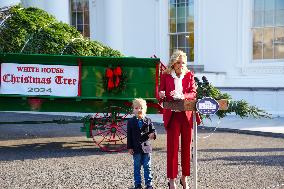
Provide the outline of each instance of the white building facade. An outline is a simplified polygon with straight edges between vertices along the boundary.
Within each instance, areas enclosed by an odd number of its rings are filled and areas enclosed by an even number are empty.
[[[96,40],[120,51],[127,56],[148,57],[155,55],[160,58],[166,64],[173,49],[180,48],[187,52],[190,60],[189,65],[194,65],[203,68],[195,73],[199,77],[205,75],[213,85],[232,95],[233,99],[244,99],[250,103],[266,110],[276,116],[284,116],[284,61],[284,0],[160,0],[52,0],[0,0],[0,7],[12,5],[20,2],[26,7],[33,6],[43,9],[52,14],[59,20],[77,27],[84,35],[92,40]],[[81,9],[78,4],[82,5]]]

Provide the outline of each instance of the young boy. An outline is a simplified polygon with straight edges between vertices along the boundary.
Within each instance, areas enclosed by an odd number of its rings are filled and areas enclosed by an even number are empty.
[[[141,180],[141,165],[143,165],[146,189],[153,189],[152,184],[151,163],[151,153],[152,149],[151,145],[149,141],[151,139],[156,139],[156,131],[150,119],[146,117],[146,112],[147,108],[146,101],[140,98],[133,99],[133,112],[135,115],[134,117],[128,120],[127,129],[127,147],[130,154],[133,155],[134,165],[134,179],[135,189],[142,189]]]

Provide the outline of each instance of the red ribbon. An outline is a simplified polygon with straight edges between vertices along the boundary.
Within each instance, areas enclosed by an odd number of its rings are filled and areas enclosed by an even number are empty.
[[[120,76],[122,75],[122,71],[120,67],[118,66],[114,69],[113,73],[114,71],[114,76],[116,77],[115,80],[115,87],[118,87],[120,83]]]
[[[117,88],[120,84],[122,74],[122,70],[120,66],[117,66],[117,67],[113,69],[109,68],[106,69],[105,77],[107,78],[107,88],[108,90],[112,90],[113,88]]]
[[[108,90],[110,90],[114,88],[113,77],[114,73],[113,75],[113,70],[111,68],[107,68],[106,71],[105,75],[108,80],[107,86]]]

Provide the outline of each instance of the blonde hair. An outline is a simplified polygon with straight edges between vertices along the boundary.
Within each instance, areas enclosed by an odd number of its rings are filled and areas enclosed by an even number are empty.
[[[141,106],[143,110],[143,113],[146,114],[147,108],[147,104],[145,100],[141,98],[136,98],[132,101],[133,105],[132,103],[133,108],[137,106]]]
[[[170,74],[172,72],[174,64],[177,62],[180,57],[182,57],[186,64],[187,62],[187,57],[186,53],[185,53],[181,50],[176,49],[173,53],[170,58],[170,60],[166,69],[163,73],[167,73]],[[187,73],[189,71],[186,66],[185,68],[184,66],[183,73]]]

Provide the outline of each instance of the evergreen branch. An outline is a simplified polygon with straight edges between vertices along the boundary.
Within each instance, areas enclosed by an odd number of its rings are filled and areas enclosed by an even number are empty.
[[[195,81],[197,88],[197,97],[198,99],[202,99],[204,97],[210,97],[216,99],[214,100],[227,99],[228,101],[228,110],[220,110],[215,114],[220,118],[226,117],[228,113],[229,114],[234,113],[242,118],[248,117],[259,118],[271,118],[271,114],[270,114],[263,110],[255,106],[249,105],[249,103],[244,100],[233,101],[230,95],[226,93],[221,93],[220,90],[215,87],[209,83],[209,82],[205,76],[203,76],[201,81],[196,77],[195,76]]]

